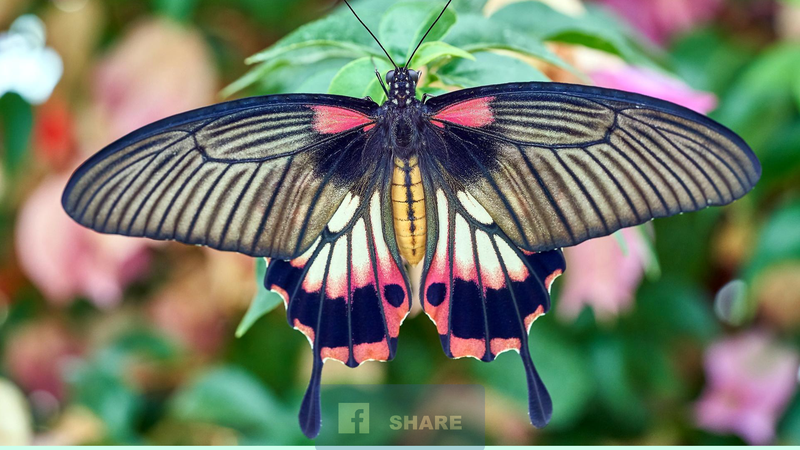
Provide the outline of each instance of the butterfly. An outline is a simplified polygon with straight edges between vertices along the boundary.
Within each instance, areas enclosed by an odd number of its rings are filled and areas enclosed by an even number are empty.
[[[305,334],[313,349],[313,368],[299,416],[302,431],[312,439],[320,430],[320,381],[324,361],[335,360],[354,368],[366,361],[386,361],[394,358],[400,329],[415,296],[438,330],[444,352],[451,358],[471,357],[490,362],[506,350],[520,353],[527,377],[530,422],[537,427],[546,426],[552,414],[552,401],[532,361],[527,336],[532,323],[550,309],[550,285],[566,269],[561,249],[654,219],[733,202],[752,189],[760,177],[761,167],[750,147],[732,131],[704,116],[668,102],[626,92],[571,84],[527,82],[485,86],[417,99],[418,71],[396,64],[384,49],[394,68],[379,80],[388,99],[380,105],[371,100],[332,95],[287,94],[247,98],[223,103],[166,118],[123,137],[87,160],[72,176],[61,199],[64,209],[76,222],[100,232],[184,242],[268,259],[265,287],[282,296],[290,325]]]

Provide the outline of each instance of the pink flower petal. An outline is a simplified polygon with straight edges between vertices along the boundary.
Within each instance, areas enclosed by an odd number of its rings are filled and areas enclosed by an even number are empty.
[[[147,240],[100,234],[80,226],[67,216],[59,202],[67,180],[65,176],[47,179],[31,194],[23,206],[17,222],[15,241],[17,254],[21,267],[28,277],[51,302],[65,305],[78,296],[86,296],[98,306],[107,307],[117,304],[121,298],[124,286],[141,275],[147,268]]]
[[[737,434],[751,444],[760,445],[769,444],[774,438],[776,424],[797,387],[797,372],[800,359],[796,351],[775,344],[767,334],[751,332],[715,343],[706,352],[705,364],[707,385],[695,407],[695,418],[698,426],[714,432]]]
[[[703,114],[707,114],[715,108],[717,104],[716,96],[710,93],[694,90],[682,81],[651,69],[627,66],[617,68],[596,70],[590,74],[592,81],[598,86],[622,90],[646,95],[675,103]]]

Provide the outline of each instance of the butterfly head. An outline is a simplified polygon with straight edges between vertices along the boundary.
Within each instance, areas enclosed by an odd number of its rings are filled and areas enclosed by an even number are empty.
[[[415,97],[416,85],[419,79],[419,72],[402,67],[388,72],[386,76],[386,81],[389,88],[389,101],[396,105],[403,105],[410,104]]]

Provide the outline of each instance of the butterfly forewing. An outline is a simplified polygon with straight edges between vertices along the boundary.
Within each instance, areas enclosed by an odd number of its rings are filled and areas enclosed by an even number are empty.
[[[287,95],[245,99],[205,108],[166,119],[137,131],[112,144],[82,165],[72,177],[63,197],[64,209],[79,223],[101,232],[179,241],[252,255],[291,258],[305,251],[318,236],[352,186],[373,170],[369,163],[354,166],[351,161],[361,156],[367,143],[366,128],[373,124],[372,116],[377,105],[370,101],[330,96]]]
[[[530,251],[543,251],[576,244],[590,238],[607,235],[621,228],[636,225],[652,219],[729,203],[748,192],[760,177],[760,166],[752,151],[738,136],[708,118],[676,105],[643,96],[590,87],[549,83],[528,83],[482,87],[443,95],[428,102],[430,123],[440,130],[437,160],[441,170],[475,197],[516,245]]]

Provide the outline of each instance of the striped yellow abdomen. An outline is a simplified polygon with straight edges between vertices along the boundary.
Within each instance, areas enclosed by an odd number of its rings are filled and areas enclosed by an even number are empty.
[[[422,259],[424,254],[427,228],[426,223],[424,194],[418,160],[415,156],[408,160],[395,159],[395,165],[392,178],[392,194],[394,227],[400,254],[412,265],[419,263]]]

